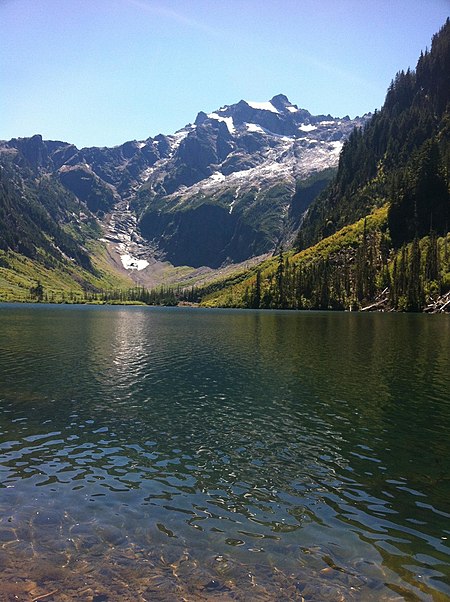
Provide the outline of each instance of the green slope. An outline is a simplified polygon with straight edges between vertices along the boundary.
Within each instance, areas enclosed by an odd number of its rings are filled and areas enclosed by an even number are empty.
[[[52,257],[46,257],[44,251],[40,250],[36,251],[36,255],[33,259],[11,250],[6,251],[0,250],[0,301],[34,302],[38,301],[61,302],[83,302],[86,292],[114,289],[126,289],[134,285],[130,279],[115,272],[108,263],[106,257],[106,252],[102,244],[98,242],[90,242],[88,250],[93,269],[87,270],[73,262],[64,259],[57,261]],[[48,267],[49,258],[52,265]]]
[[[384,205],[367,216],[300,252],[281,253],[248,272],[237,276],[234,282],[216,283],[216,290],[210,293],[206,291],[202,299],[202,305],[208,307],[228,307],[306,309],[325,309],[358,310],[372,305],[379,309],[419,311],[450,290],[450,234],[439,238],[433,234],[404,245],[399,250],[393,249],[388,230],[388,205]]]

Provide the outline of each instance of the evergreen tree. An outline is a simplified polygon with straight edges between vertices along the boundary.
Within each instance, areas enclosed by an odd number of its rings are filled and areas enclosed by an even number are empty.
[[[423,293],[420,269],[421,265],[421,258],[419,242],[417,236],[412,243],[409,255],[409,262],[407,294],[407,308],[411,311],[420,311],[423,306]]]
[[[36,300],[38,302],[42,302],[42,301],[44,297],[44,288],[39,279],[36,284],[36,286],[30,288],[30,294],[31,298]]]
[[[284,273],[285,269],[284,262],[283,247],[281,246],[279,251],[278,258],[278,264],[276,272],[276,288],[277,292],[276,299],[276,305],[282,309],[285,305],[284,279]]]
[[[440,266],[439,255],[438,242],[437,237],[435,231],[431,231],[428,239],[428,243],[426,251],[425,272],[425,277],[427,281],[434,281],[438,282],[440,279]]]
[[[255,285],[254,288],[251,307],[257,309],[259,309],[261,302],[261,271],[258,269],[256,273]]]

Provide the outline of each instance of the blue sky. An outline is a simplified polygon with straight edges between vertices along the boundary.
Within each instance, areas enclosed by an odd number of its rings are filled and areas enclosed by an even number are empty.
[[[143,139],[160,133],[171,133],[192,121],[200,109],[207,112],[242,99],[264,102],[280,92],[286,94],[293,103],[314,113],[330,113],[336,116],[363,114],[381,106],[389,83],[398,70],[415,67],[420,50],[430,46],[432,36],[442,26],[450,12],[450,0],[21,0],[0,0],[0,140],[40,133],[47,139],[65,140],[80,146],[112,146],[133,139]]]

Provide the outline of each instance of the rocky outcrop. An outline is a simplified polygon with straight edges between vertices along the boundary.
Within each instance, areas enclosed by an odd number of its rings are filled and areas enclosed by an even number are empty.
[[[165,258],[175,265],[188,265],[194,267],[206,266],[217,268],[226,263],[238,263],[248,258],[269,251],[271,247],[270,241],[264,239],[264,235],[245,221],[241,219],[235,214],[231,214],[225,208],[211,204],[203,204],[198,207],[181,212],[168,213],[148,211],[140,222],[141,231],[145,238],[158,241],[164,240]]]
[[[103,214],[111,210],[115,203],[119,198],[113,187],[105,182],[86,166],[74,165],[76,166],[63,166],[59,171],[59,176],[62,184],[69,190],[79,199],[84,202],[91,212]]]

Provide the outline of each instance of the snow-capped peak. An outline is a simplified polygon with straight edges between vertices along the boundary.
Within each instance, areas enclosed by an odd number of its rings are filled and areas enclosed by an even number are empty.
[[[278,114],[279,114],[279,112],[273,105],[270,101],[263,102],[245,101],[247,105],[254,109],[268,111]]]

